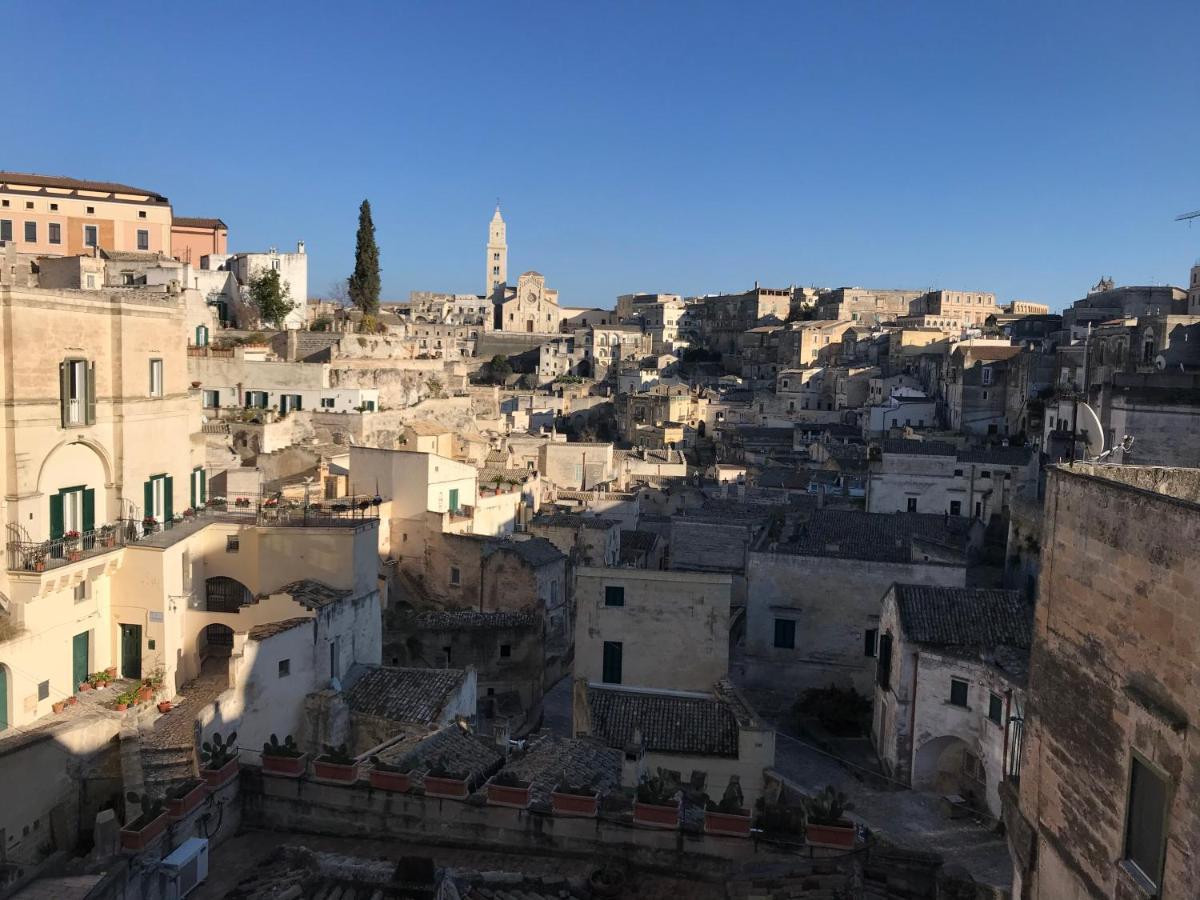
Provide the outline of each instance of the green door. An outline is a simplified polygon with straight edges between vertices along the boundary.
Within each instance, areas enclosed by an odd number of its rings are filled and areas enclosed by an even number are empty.
[[[459,508],[459,489],[449,489],[449,501],[448,505],[451,512],[457,512]]]
[[[8,695],[7,682],[7,670],[2,666],[0,666],[0,733],[8,728],[8,711],[7,699]]]
[[[72,685],[73,692],[77,692],[80,684],[86,680],[88,675],[90,642],[90,632],[84,632],[74,636],[73,641],[72,674]]]
[[[142,676],[141,660],[142,640],[142,629],[140,625],[121,624],[121,677],[140,680]]]

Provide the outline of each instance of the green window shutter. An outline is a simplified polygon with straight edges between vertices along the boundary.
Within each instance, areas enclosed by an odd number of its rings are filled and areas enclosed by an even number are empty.
[[[164,480],[164,522],[173,518],[173,478],[167,475]]]
[[[206,470],[200,468],[200,488],[198,500],[200,504],[206,503],[207,497]]]
[[[63,497],[61,492],[50,496],[50,539],[55,540],[60,539],[64,533],[64,516]]]
[[[62,427],[66,428],[69,424],[68,418],[69,396],[69,368],[68,363],[64,361],[59,363],[60,385],[60,419]]]
[[[95,530],[95,490],[88,488],[83,491],[82,502],[82,532],[86,533]]]
[[[95,424],[96,402],[95,363],[90,363],[87,368],[86,389],[86,424]]]
[[[154,494],[153,485],[153,479],[145,481],[144,488],[144,498],[143,517],[151,517],[154,513],[154,503],[153,498]]]
[[[190,507],[195,508],[197,505],[197,480],[196,470],[193,471],[189,480],[190,490]]]

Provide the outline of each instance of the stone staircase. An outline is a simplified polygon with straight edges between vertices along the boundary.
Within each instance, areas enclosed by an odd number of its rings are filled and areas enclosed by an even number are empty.
[[[191,747],[158,747],[142,746],[141,751],[141,761],[145,791],[152,796],[159,797],[163,796],[174,787],[196,776],[197,771],[194,753]]]

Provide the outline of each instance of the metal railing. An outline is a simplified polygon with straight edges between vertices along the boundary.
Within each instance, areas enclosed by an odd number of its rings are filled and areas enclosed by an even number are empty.
[[[231,499],[214,498],[203,506],[162,522],[149,517],[119,519],[89,531],[42,541],[10,540],[7,544],[9,571],[42,572],[107,553],[120,548],[152,539],[159,535],[188,527],[200,520],[244,521],[248,524],[276,527],[347,527],[377,521],[381,498],[366,495],[308,502],[242,493]]]

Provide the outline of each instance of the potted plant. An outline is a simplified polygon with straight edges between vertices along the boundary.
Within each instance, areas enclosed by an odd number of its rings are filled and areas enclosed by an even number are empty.
[[[65,700],[63,701],[56,701],[52,703],[52,709],[55,714],[61,713],[65,708],[66,704]]]
[[[170,712],[172,708],[172,702],[169,700],[162,700],[157,703],[157,708],[160,714],[165,714]]]
[[[137,702],[142,703],[147,703],[153,698],[154,690],[149,684],[143,683],[136,690]]]
[[[372,767],[369,771],[369,782],[372,788],[392,792],[406,793],[411,787],[411,767],[389,763],[374,755],[370,758]]]
[[[555,815],[580,817],[596,817],[598,810],[599,793],[596,787],[600,775],[595,775],[589,784],[576,784],[570,781],[565,771],[551,792],[551,802],[552,810]]]
[[[113,679],[108,670],[102,670],[91,674],[88,679],[91,686],[96,690],[104,690]]]
[[[678,797],[680,789],[680,778],[678,773],[659,767],[656,775],[646,778],[637,786],[637,796],[633,806],[633,816],[635,824],[661,828],[678,828],[680,813],[680,801]]]
[[[214,732],[209,741],[202,742],[201,751],[201,774],[211,791],[217,790],[236,778],[238,770],[238,752],[236,744],[237,732],[231,732],[226,740],[222,740],[220,733]]]
[[[705,833],[742,837],[749,837],[752,820],[751,811],[744,807],[743,794],[736,776],[732,776],[719,802],[714,802],[706,798],[704,827]]]
[[[117,668],[115,665],[107,667],[104,671],[108,681],[116,680],[117,674]]]
[[[46,556],[47,550],[45,545],[40,545],[26,551],[24,556],[25,568],[30,571],[39,572],[45,571],[46,565]]]
[[[203,779],[196,778],[185,781],[168,791],[166,807],[169,818],[173,821],[177,821],[185,817],[192,811],[197,808],[208,794],[207,785]]]
[[[67,697],[65,702],[69,706],[75,705],[78,701],[77,695],[72,695]]]
[[[157,525],[157,520],[152,516],[145,516],[142,522],[144,533],[149,534],[153,533],[156,529]]]
[[[850,808],[845,794],[838,791],[830,784],[821,792],[805,802],[807,820],[805,831],[806,842],[810,845],[838,849],[852,849],[855,841],[855,827],[843,814]]]
[[[357,782],[358,772],[358,763],[348,752],[347,744],[343,743],[337,746],[325,745],[323,754],[316,757],[314,761],[314,775],[319,778],[340,783],[351,784]]]
[[[185,519],[194,517],[196,515],[196,511],[193,507],[189,507],[184,509],[182,514]]]
[[[116,528],[110,524],[106,524],[101,526],[97,533],[97,537],[99,544],[102,548],[112,548],[115,544]]]
[[[292,735],[287,735],[282,744],[275,734],[271,734],[269,741],[264,743],[262,753],[262,768],[264,773],[283,777],[298,778],[302,776],[306,769],[307,755],[300,751]]]
[[[470,793],[468,781],[470,774],[451,769],[446,758],[442,757],[434,763],[432,767],[427,770],[423,779],[424,792],[427,796],[460,800],[465,799]]]
[[[147,796],[131,792],[126,795],[129,802],[140,805],[141,813],[138,817],[121,829],[120,838],[122,848],[135,851],[143,850],[164,832],[168,822],[161,800],[152,800]]]
[[[117,695],[114,702],[116,711],[123,712],[131,706],[137,705],[138,699],[138,692],[132,688]]]
[[[78,685],[79,692],[89,692],[93,690],[93,686],[90,680],[85,680]]]
[[[491,777],[486,783],[487,803],[491,805],[524,809],[528,808],[531,798],[531,782],[523,780],[510,770],[502,770]]]
[[[81,535],[79,531],[75,530],[71,530],[64,533],[63,537],[64,547],[68,560],[72,562],[77,561],[82,558],[82,552],[80,548],[80,541]]]

